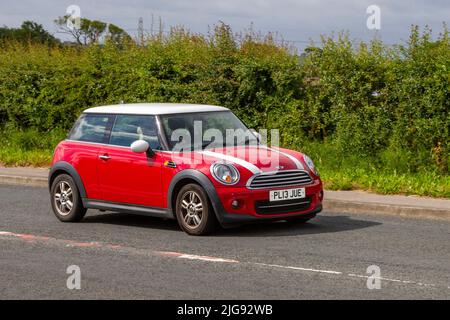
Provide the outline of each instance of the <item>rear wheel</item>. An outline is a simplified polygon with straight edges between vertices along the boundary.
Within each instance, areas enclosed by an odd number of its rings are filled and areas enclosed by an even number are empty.
[[[87,210],[83,206],[78,189],[72,177],[66,174],[61,174],[54,179],[51,189],[51,201],[53,212],[60,221],[67,222],[76,222],[82,220]]]
[[[191,235],[204,235],[210,233],[216,227],[216,218],[206,193],[203,188],[196,184],[188,184],[182,187],[177,196],[176,203],[176,214],[177,220],[181,228],[187,233]]]

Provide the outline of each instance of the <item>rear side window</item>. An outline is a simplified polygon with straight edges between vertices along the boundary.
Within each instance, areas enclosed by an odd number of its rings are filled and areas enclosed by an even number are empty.
[[[71,140],[91,142],[98,143],[107,143],[108,141],[110,132],[114,117],[110,115],[86,114],[82,114],[77,121],[71,131],[68,138]]]
[[[133,142],[140,139],[147,141],[152,149],[161,149],[156,122],[155,116],[147,115],[117,115],[114,125],[112,129],[109,143],[112,145],[125,146],[129,147]]]

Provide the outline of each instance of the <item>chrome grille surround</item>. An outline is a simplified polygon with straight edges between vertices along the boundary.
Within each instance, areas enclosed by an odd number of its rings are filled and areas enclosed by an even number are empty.
[[[260,173],[253,176],[247,181],[247,189],[264,189],[285,187],[290,186],[296,186],[310,184],[313,180],[310,175],[306,170],[284,170],[280,171],[276,171]]]

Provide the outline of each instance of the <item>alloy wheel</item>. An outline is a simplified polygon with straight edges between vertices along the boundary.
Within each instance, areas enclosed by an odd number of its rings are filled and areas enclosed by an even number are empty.
[[[180,208],[183,221],[183,223],[187,228],[194,229],[198,227],[201,224],[203,216],[203,204],[201,199],[199,195],[194,191],[188,191],[183,195]]]
[[[55,190],[54,197],[54,199],[55,207],[59,214],[63,216],[69,215],[73,207],[73,192],[68,182],[64,181],[60,181]]]

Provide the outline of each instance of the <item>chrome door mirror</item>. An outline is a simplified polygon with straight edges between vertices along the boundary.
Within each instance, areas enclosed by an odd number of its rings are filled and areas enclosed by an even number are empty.
[[[144,140],[137,140],[133,142],[130,147],[133,152],[138,153],[142,153],[147,152],[150,148],[150,146],[148,142]]]

